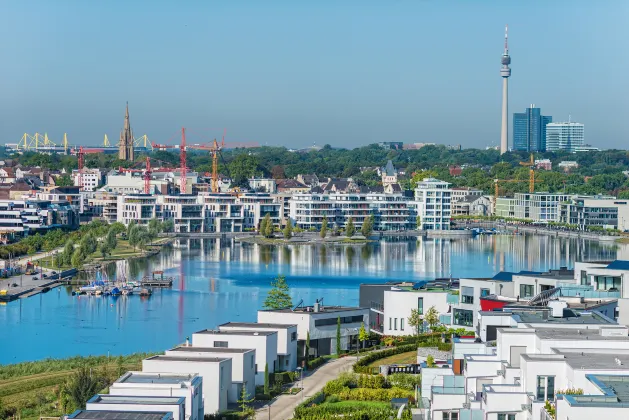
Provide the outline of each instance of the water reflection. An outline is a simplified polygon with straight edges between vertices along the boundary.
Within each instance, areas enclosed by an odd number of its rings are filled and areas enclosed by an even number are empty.
[[[70,287],[59,288],[45,294],[0,306],[0,321],[5,339],[0,350],[0,363],[83,354],[117,354],[138,351],[161,350],[185,340],[192,332],[230,321],[253,321],[269,287],[270,280],[278,274],[286,274],[295,303],[303,298],[307,304],[322,296],[328,304],[356,305],[358,301],[358,284],[362,282],[380,282],[390,280],[415,280],[439,277],[468,277],[491,276],[497,271],[542,270],[572,265],[573,260],[609,260],[629,257],[628,246],[546,236],[488,236],[455,240],[439,239],[391,238],[378,242],[361,245],[356,244],[279,246],[238,243],[232,240],[210,239],[180,240],[157,256],[108,265],[103,274],[112,279],[123,276],[138,279],[154,270],[164,270],[166,275],[175,277],[172,289],[156,289],[150,298],[131,297],[72,297]],[[93,279],[95,274],[89,272],[83,279]]]

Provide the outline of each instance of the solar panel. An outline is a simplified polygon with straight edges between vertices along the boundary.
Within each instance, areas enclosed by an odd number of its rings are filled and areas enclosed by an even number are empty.
[[[623,260],[616,260],[612,262],[605,268],[611,269],[620,270],[629,270],[629,261]]]

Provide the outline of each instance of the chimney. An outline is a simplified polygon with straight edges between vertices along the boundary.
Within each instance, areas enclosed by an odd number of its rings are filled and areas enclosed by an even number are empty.
[[[320,304],[318,298],[315,302],[314,307],[314,312],[319,312],[320,310]]]

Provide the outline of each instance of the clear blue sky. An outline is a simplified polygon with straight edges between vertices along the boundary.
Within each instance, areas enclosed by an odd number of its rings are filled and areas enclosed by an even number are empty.
[[[132,126],[137,137],[145,133],[156,142],[168,142],[182,125],[199,134],[193,141],[209,140],[216,128],[227,128],[227,140],[296,147],[316,144],[351,147],[378,141],[433,142],[478,147],[499,143],[501,87],[499,72],[505,22],[509,24],[512,76],[510,80],[510,112],[519,112],[533,102],[557,121],[571,119],[585,123],[587,143],[606,148],[627,148],[627,116],[629,112],[629,0],[553,0],[503,1],[487,0],[321,1],[268,0],[244,1],[3,0],[0,4],[0,142],[16,142],[23,133],[46,132],[56,141],[66,132],[74,144],[95,145],[107,134],[116,142],[123,124],[124,104],[129,100]]]

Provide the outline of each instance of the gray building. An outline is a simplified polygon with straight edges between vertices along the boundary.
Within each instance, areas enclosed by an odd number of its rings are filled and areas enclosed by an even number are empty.
[[[546,150],[546,125],[552,122],[552,116],[547,116],[541,115],[541,109],[532,105],[524,111],[526,112],[513,114],[513,140],[514,150],[518,151],[539,152]]]

